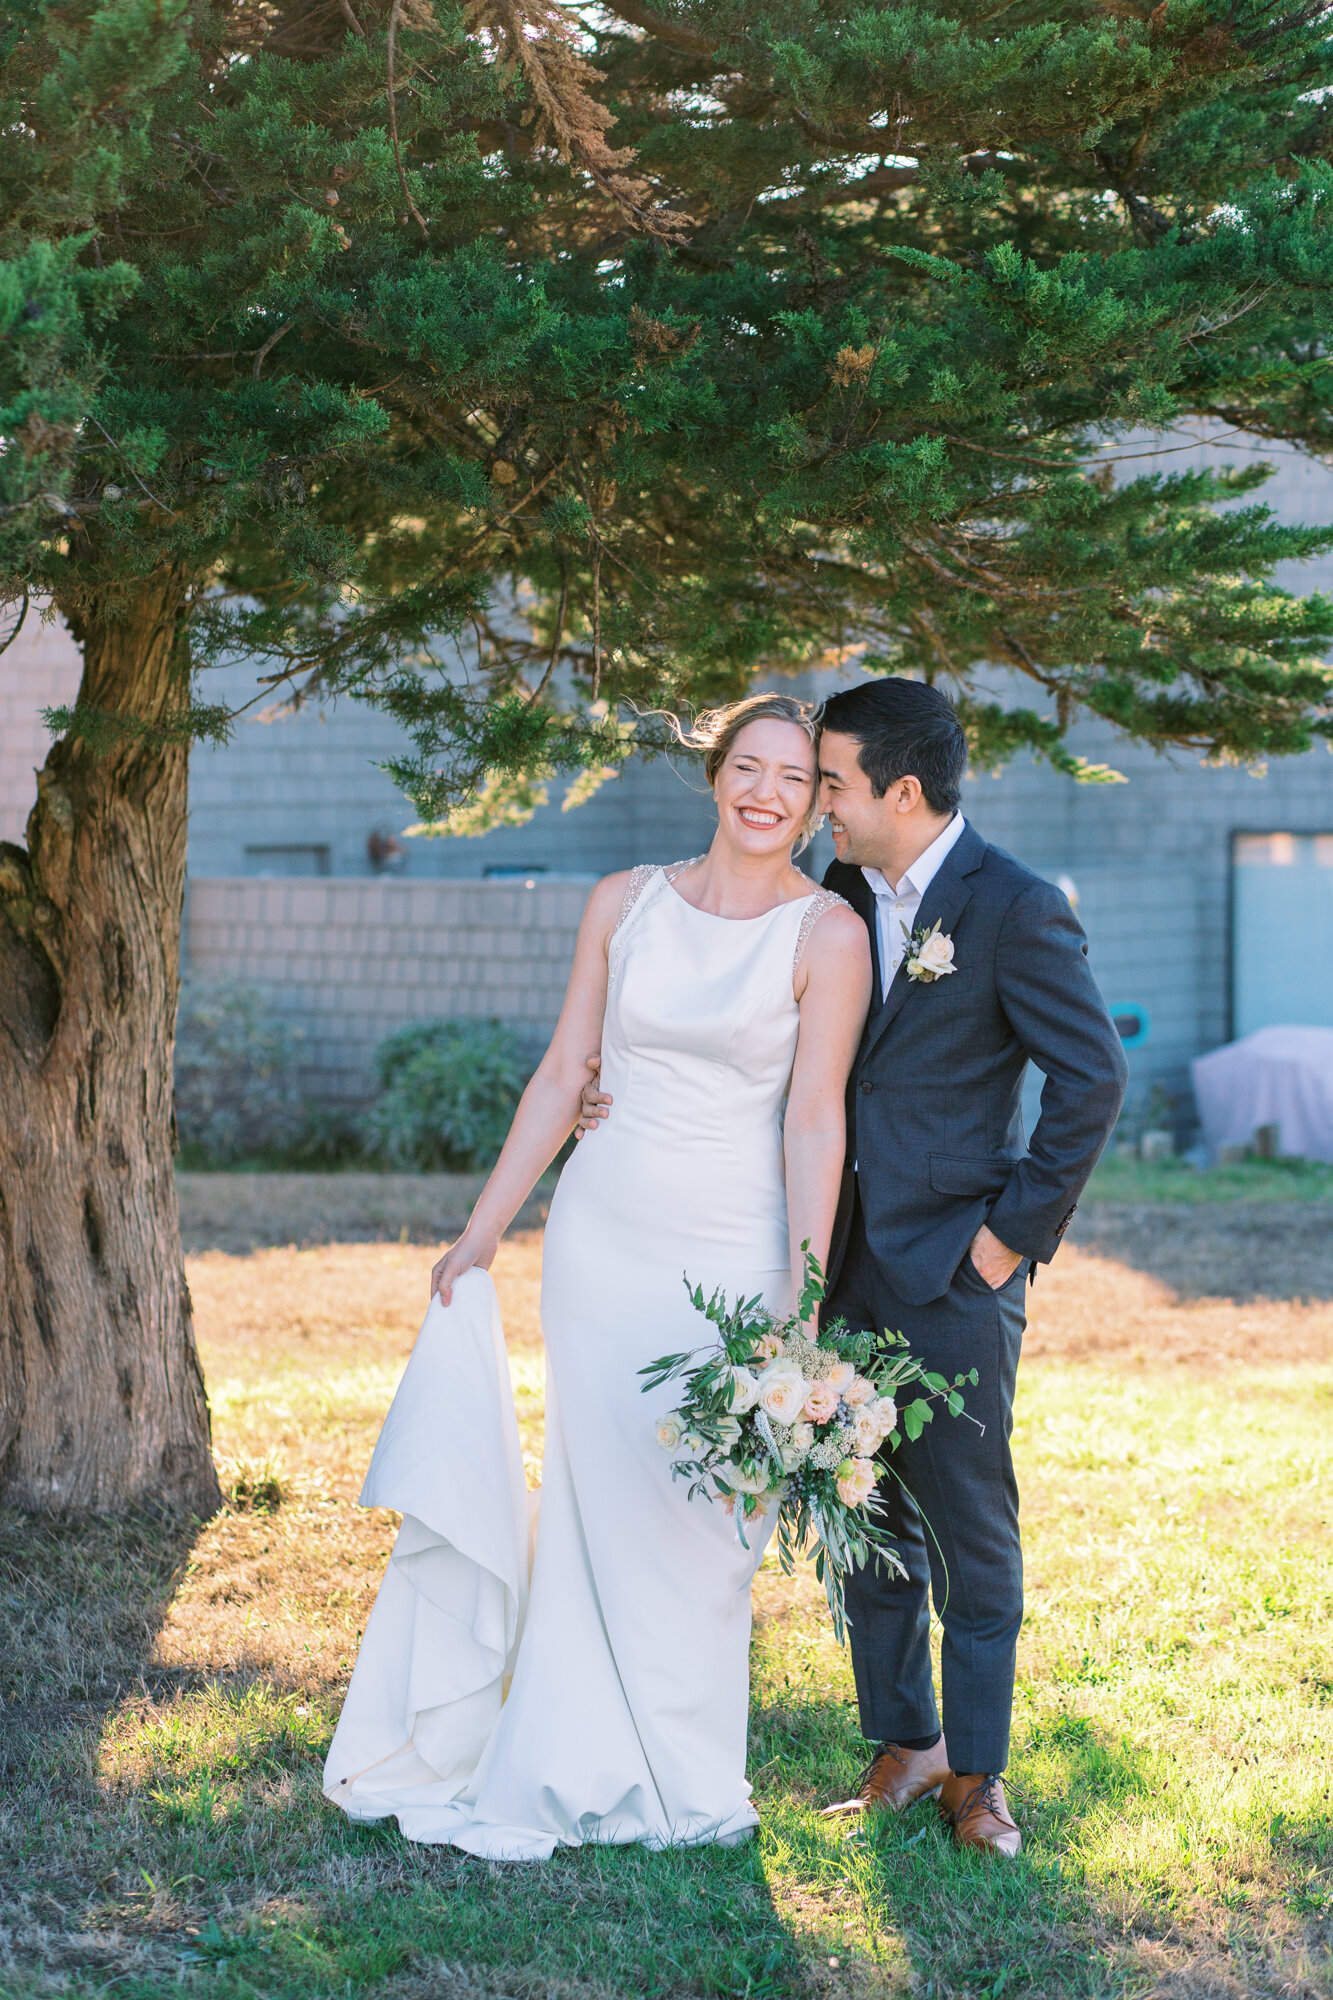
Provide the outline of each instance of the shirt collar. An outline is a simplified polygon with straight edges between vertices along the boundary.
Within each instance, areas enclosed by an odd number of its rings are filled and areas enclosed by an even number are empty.
[[[900,893],[923,897],[939,869],[965,829],[966,822],[961,812],[956,812],[944,830],[904,873],[897,888],[889,882],[880,869],[867,867],[862,869],[862,874],[877,898],[892,899]]]

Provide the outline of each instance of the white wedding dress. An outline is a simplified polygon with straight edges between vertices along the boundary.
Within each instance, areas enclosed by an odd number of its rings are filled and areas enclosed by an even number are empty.
[[[639,1841],[651,1846],[737,1839],[757,1823],[745,1776],[751,1578],[758,1559],[719,1504],[690,1499],[652,1435],[671,1388],[644,1396],[638,1371],[663,1354],[703,1345],[713,1331],[689,1303],[684,1281],[781,1302],[790,1273],[780,1121],[799,1030],[792,974],[814,922],[837,899],[822,890],[751,920],[725,920],[689,906],[671,884],[682,865],[634,870],[611,948],[602,1077],[615,1102],[610,1119],[581,1142],[561,1175],[545,1234],[541,1312],[548,1367],[543,1488],[529,1589],[528,1505],[495,1293],[485,1272],[465,1274],[447,1311],[434,1299],[374,1454],[362,1502],[401,1510],[403,1523],[373,1611],[326,1765],[325,1793],[359,1820],[395,1815],[405,1836],[500,1860],[542,1860],[559,1844]]]

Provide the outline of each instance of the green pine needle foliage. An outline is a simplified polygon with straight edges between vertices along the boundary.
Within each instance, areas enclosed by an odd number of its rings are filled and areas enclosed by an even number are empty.
[[[1333,450],[1333,48],[1324,11],[1257,0],[1022,0],[998,10],[966,0],[611,0],[564,10],[636,180],[619,179],[552,117],[538,60],[557,32],[539,6],[528,41],[506,42],[500,0],[23,0],[0,11],[0,597],[48,596],[75,621],[166,568],[186,576],[193,667],[248,654],[277,689],[356,694],[394,713],[414,745],[393,773],[432,823],[504,779],[608,767],[663,740],[651,711],[735,696],[755,678],[864,648],[868,670],[940,676],[959,699],[983,766],[1028,747],[1079,779],[1111,779],[1064,748],[1070,721],[1091,712],[1140,742],[1249,761],[1333,740],[1333,602],[1276,589],[1273,566],[1333,549],[1333,530],[1280,526],[1252,496],[1266,469],[1145,473],[1116,442],[1192,418],[1324,456]],[[984,690],[987,663],[1029,678],[1031,698],[1007,709]],[[189,725],[217,735],[227,720],[201,695]]]

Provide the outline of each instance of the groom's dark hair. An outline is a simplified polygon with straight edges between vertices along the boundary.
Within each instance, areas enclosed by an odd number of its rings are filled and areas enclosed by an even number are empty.
[[[876,797],[883,797],[891,785],[908,775],[917,777],[929,809],[939,816],[958,811],[967,757],[966,737],[948,696],[933,686],[899,677],[886,677],[834,694],[825,701],[819,714],[821,728],[850,736],[859,743],[858,762]]]

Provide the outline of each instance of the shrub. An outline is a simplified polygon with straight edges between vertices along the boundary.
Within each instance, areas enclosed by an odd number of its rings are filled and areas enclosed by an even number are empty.
[[[424,1170],[465,1170],[491,1166],[498,1155],[530,1069],[517,1036],[497,1021],[462,1020],[413,1023],[383,1040],[375,1055],[382,1095],[366,1115],[363,1126],[367,1151],[385,1165]]]
[[[284,1164],[301,1171],[329,1171],[357,1166],[364,1158],[362,1120],[355,1112],[319,1103],[305,1103],[300,1123],[285,1149]]]
[[[303,1118],[297,1079],[298,1034],[257,990],[226,980],[191,980],[183,985],[177,1021],[175,1092],[177,1128],[182,1151],[206,1165],[227,1165],[246,1155],[284,1152],[300,1132]]]

